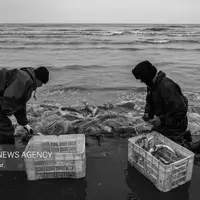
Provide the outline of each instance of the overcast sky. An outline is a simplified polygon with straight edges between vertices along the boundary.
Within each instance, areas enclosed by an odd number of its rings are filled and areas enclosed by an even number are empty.
[[[80,22],[89,23],[153,23],[200,23],[200,0],[0,0],[0,23],[71,23],[82,23]]]

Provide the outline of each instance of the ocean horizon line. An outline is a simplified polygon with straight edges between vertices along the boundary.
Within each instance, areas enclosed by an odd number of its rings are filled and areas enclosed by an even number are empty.
[[[103,24],[110,25],[116,24],[123,25],[121,24],[136,25],[200,25],[200,23],[140,23],[134,22],[136,23],[128,22],[124,23],[120,22],[116,23],[118,22],[111,22],[113,23],[109,22],[0,22],[0,25],[5,24],[51,24],[49,25],[56,24],[66,25],[69,24],[97,24],[102,25],[100,24],[105,25]]]

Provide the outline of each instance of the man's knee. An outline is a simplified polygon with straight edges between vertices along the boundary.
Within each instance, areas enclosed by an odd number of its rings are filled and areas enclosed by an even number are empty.
[[[13,144],[15,140],[14,137],[14,128],[12,124],[12,121],[6,116],[2,116],[1,114],[0,121],[0,143],[3,144]]]
[[[15,140],[14,135],[8,135],[10,136],[5,135],[2,137],[1,135],[0,140],[0,145],[5,144],[15,144]]]

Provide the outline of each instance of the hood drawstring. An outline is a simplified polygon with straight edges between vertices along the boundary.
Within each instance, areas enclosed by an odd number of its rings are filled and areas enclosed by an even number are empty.
[[[36,101],[37,100],[36,96],[36,92],[37,92],[35,89],[33,96],[33,97],[35,100]]]

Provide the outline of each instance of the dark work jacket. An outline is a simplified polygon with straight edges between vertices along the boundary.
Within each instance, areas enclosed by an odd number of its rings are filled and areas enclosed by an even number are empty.
[[[161,120],[161,124],[160,128],[161,128],[165,129],[165,133],[163,132],[164,135],[168,135],[179,134],[187,129],[187,122],[188,101],[187,99],[183,94],[178,84],[166,76],[166,74],[161,71],[160,70],[157,74],[156,80],[154,86],[151,88],[147,88],[146,104],[145,108],[145,112],[148,113],[150,118],[152,118],[155,116],[159,116]]]
[[[28,121],[26,113],[26,105],[27,101],[31,98],[32,93],[36,88],[36,82],[35,77],[34,70],[35,69],[31,68],[13,69],[9,70],[4,68],[0,70],[0,112],[4,115],[9,116],[13,115],[16,117],[18,124],[23,125],[27,125]]]

